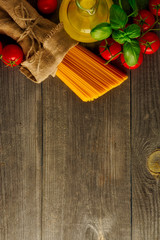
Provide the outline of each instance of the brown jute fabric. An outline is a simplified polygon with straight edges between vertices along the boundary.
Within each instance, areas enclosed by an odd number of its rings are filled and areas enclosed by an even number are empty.
[[[22,48],[25,55],[25,59],[22,63],[20,68],[21,72],[27,76],[31,80],[37,83],[44,81],[49,75],[55,76],[58,66],[61,62],[69,50],[71,48],[77,44],[77,42],[70,38],[70,37],[65,31],[62,23],[56,24],[43,17],[25,0],[0,0],[0,34],[4,34],[9,36],[15,40]]]

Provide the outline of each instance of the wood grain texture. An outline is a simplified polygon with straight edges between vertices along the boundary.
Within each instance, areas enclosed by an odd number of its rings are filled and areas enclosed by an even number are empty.
[[[41,132],[42,117],[41,108],[41,86],[34,85],[21,74],[18,69],[12,69],[1,64],[0,75],[0,240],[26,240],[28,239],[41,240],[41,154],[42,137]]]
[[[94,102],[88,103],[84,103],[73,93],[57,78],[46,81],[43,85],[43,127],[44,131],[43,138],[44,147],[43,152],[43,211],[42,240],[70,240],[114,240],[121,239],[130,240],[131,235],[130,216],[130,126],[129,116],[130,112],[129,80],[120,87],[102,97]]]
[[[49,240],[115,240],[119,239],[130,240],[131,234],[130,209],[130,89],[129,80],[120,87],[111,92],[92,103],[84,103],[66,86],[57,78],[48,80],[43,83],[43,192],[42,215],[42,240]],[[55,12],[54,21],[56,14]]]
[[[150,155],[153,152],[160,147],[160,75],[160,71],[159,67],[160,57],[159,52],[151,56],[145,56],[143,66],[139,68],[139,70],[133,72],[132,75],[132,170],[133,174],[132,178],[133,214],[133,240],[158,240],[160,236],[160,185],[158,181],[150,174],[147,168],[147,159]]]
[[[148,172],[146,163],[148,156],[160,146],[160,71],[158,65],[160,58],[158,53],[152,56],[146,56],[143,65],[131,73],[131,87],[130,79],[94,102],[84,103],[66,86],[57,78],[50,78],[41,85],[36,85],[28,80],[16,69],[5,68],[1,63],[0,76],[0,240],[115,240],[159,240],[160,232],[160,183]],[[58,23],[58,10],[49,18]],[[36,0],[29,0],[29,2],[36,6]],[[61,1],[57,1],[59,7]],[[94,51],[94,45],[90,45]]]

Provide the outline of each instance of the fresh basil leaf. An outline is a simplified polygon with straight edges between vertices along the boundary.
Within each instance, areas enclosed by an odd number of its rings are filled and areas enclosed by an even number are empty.
[[[100,40],[98,41],[108,38],[112,33],[112,29],[110,24],[105,22],[103,23],[101,23],[99,24],[91,30],[91,33],[90,33],[93,39],[94,38],[96,40]]]
[[[142,9],[147,9],[149,4],[149,0],[136,0],[137,6],[139,10]],[[122,0],[122,6],[125,11],[126,12],[128,13],[126,14],[130,14],[131,12],[130,6],[128,1],[124,0]],[[118,4],[119,2],[119,0],[113,0],[114,4]]]
[[[116,29],[115,30],[119,29],[124,28],[128,21],[128,19],[127,15],[123,9],[119,6],[115,4],[113,4],[110,9],[110,21],[112,29]]]
[[[141,30],[140,26],[139,26],[136,24],[132,24],[130,25],[125,29],[125,33],[129,36],[128,37],[132,39],[137,38],[141,35]]]
[[[125,33],[123,31],[119,30],[113,30],[112,34],[112,38],[117,42],[121,44],[124,44],[125,40],[126,42],[125,37]]]
[[[137,5],[136,0],[128,0],[130,5],[132,8],[134,12],[134,16],[137,16],[138,14],[138,9]]]
[[[140,50],[140,46],[138,40],[133,40],[129,43],[130,42],[125,42],[123,46],[123,50],[124,56],[126,62],[129,66],[133,66],[137,64],[139,58]]]
[[[124,44],[126,42],[131,42],[132,41],[130,37],[129,37],[127,33],[121,30],[113,30],[112,34],[112,38],[117,42],[120,44]]]
[[[142,9],[147,9],[149,4],[149,0],[136,0],[137,6],[139,10]],[[122,6],[125,11],[126,13],[127,11],[127,15],[128,14],[132,13],[131,10],[129,3],[129,2],[125,0],[121,0],[122,2]],[[119,2],[119,0],[113,0],[114,4],[118,4]]]
[[[122,6],[124,11],[128,14],[130,14],[131,10],[131,8],[129,2],[125,0],[121,0]],[[119,0],[113,0],[113,3],[119,5]]]

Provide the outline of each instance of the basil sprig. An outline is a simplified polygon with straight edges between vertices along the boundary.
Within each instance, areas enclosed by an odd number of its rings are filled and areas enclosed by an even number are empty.
[[[133,66],[137,64],[139,58],[140,52],[140,48],[138,40],[131,40],[131,42],[125,42],[123,46],[124,57],[126,62],[129,66]]]
[[[101,40],[108,38],[112,33],[112,31],[111,24],[105,22],[103,23],[102,23],[98,25],[94,28],[93,28],[91,32],[91,36],[95,39],[100,41]]]
[[[140,26],[139,26],[135,24],[132,24],[128,26],[124,31],[128,37],[132,39],[137,38],[141,35],[141,30]]]
[[[125,27],[124,31],[120,30],[113,30],[112,37],[114,40],[120,44],[124,44],[126,42],[131,42],[131,39],[137,38],[139,37],[141,33],[141,29],[138,25],[134,24],[129,25],[126,29]]]
[[[133,13],[131,15],[135,16],[134,17],[138,15],[138,8],[137,4],[135,0],[128,0],[131,7],[132,7],[133,11]]]
[[[128,0],[129,3],[133,10],[132,15],[131,13],[128,17],[126,13],[122,8],[123,7],[120,0],[119,2],[120,6],[116,4],[113,4],[110,9],[110,23],[102,23],[98,25],[91,30],[91,36],[95,39],[100,41],[112,36],[113,39],[120,44],[123,44],[123,52],[126,63],[130,66],[137,64],[139,57],[140,52],[140,48],[138,40],[136,40],[141,34],[141,29],[138,25],[134,24],[130,24],[130,25],[126,27],[126,25],[130,16],[135,16],[138,12],[138,10],[137,5],[135,0]]]
[[[124,44],[127,39],[128,41],[127,37],[127,35],[126,37],[124,31],[120,30],[114,30],[112,34],[112,38],[117,42],[120,44]]]
[[[123,9],[119,6],[115,4],[113,4],[110,9],[110,21],[112,29],[116,29],[115,30],[123,28],[121,29],[123,29],[127,23],[128,22],[128,18],[127,15]]]
[[[127,14],[131,14],[131,7],[133,11],[137,10],[137,11],[141,9],[146,9],[148,8],[149,0],[127,0],[129,1],[125,0],[121,0],[121,4],[123,8]],[[119,4],[120,0],[113,0],[114,4],[120,5]]]

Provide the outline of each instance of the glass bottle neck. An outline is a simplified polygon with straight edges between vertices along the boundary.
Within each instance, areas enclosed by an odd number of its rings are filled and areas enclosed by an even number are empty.
[[[78,8],[78,10],[79,10],[81,14],[88,15],[93,15],[95,14],[98,7],[99,1],[100,0],[76,0],[76,4]]]

